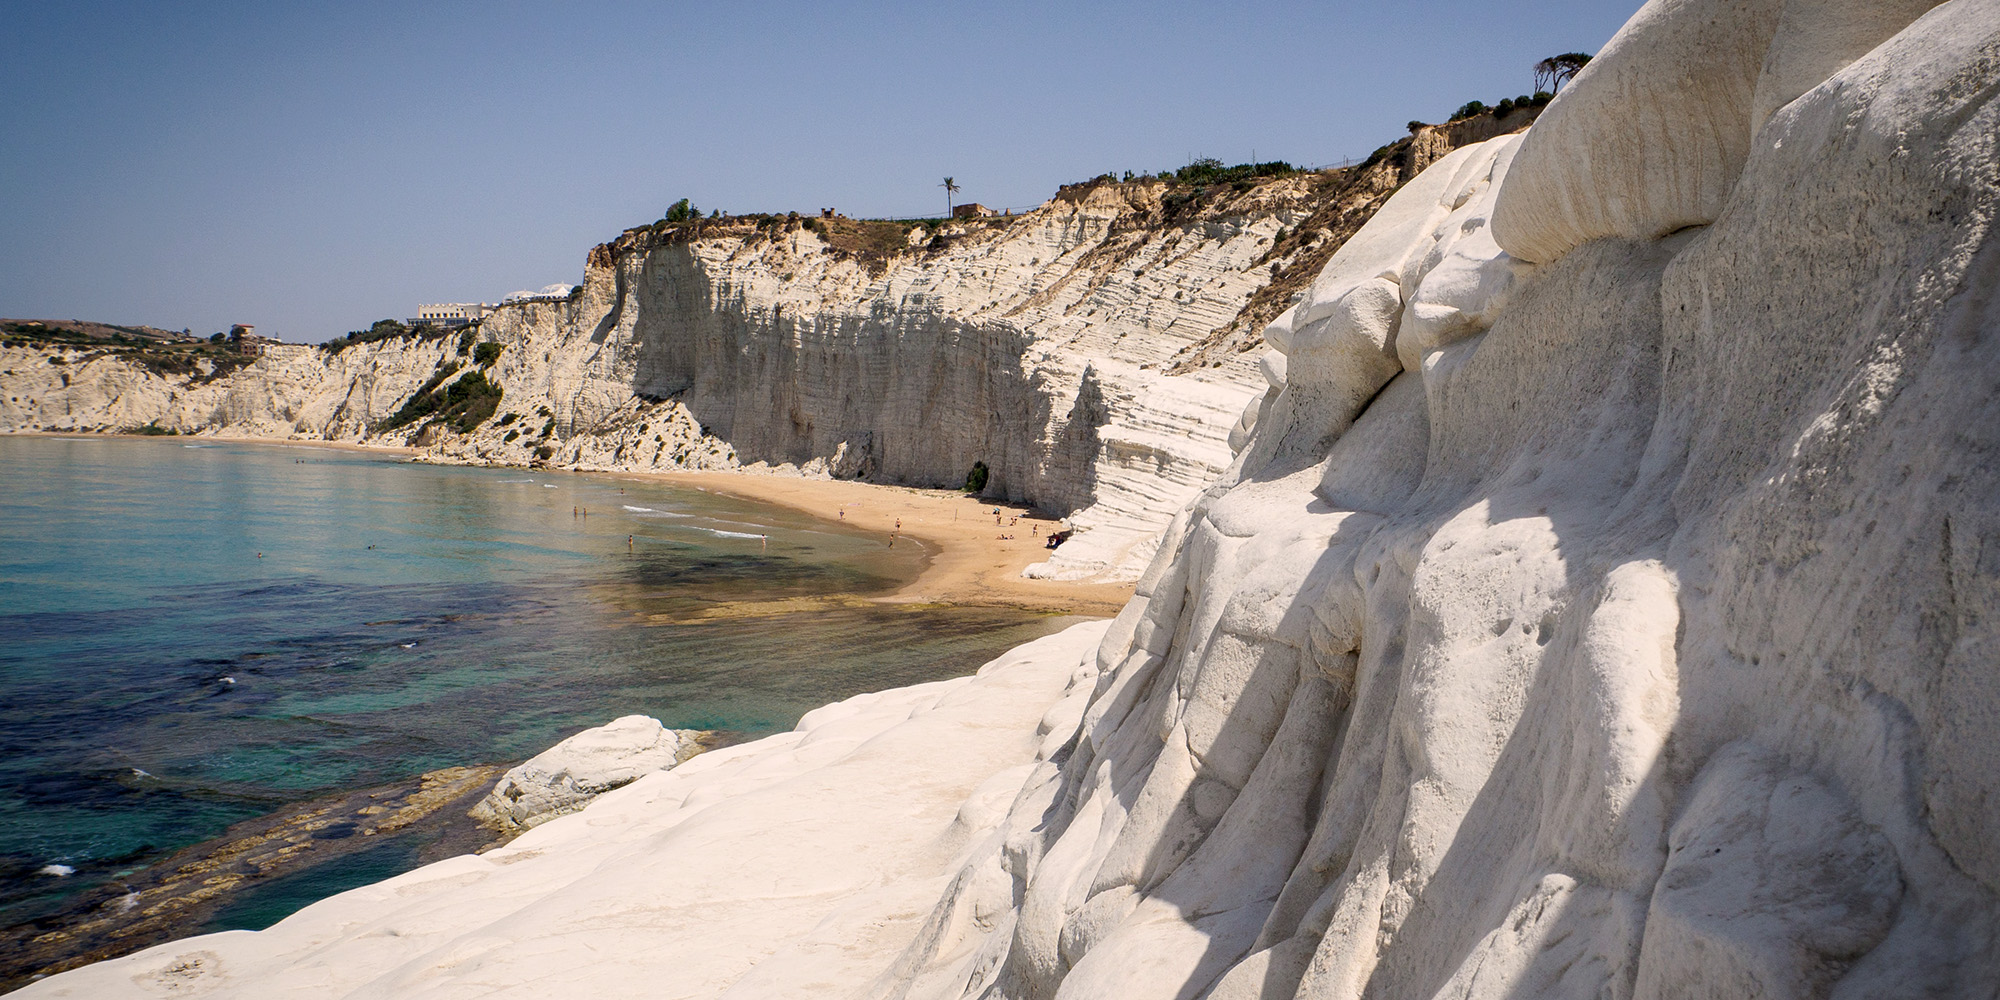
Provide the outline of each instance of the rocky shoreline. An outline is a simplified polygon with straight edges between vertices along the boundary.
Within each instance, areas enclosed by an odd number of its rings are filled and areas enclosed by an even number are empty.
[[[0,930],[0,991],[15,989],[37,979],[204,931],[230,903],[257,887],[394,841],[422,862],[495,847],[507,840],[465,815],[508,769],[503,764],[441,768],[408,781],[311,799],[235,825],[218,838],[183,849],[79,897],[51,914]]]
[[[410,860],[396,868],[416,867],[463,854],[484,854],[549,821],[579,810],[595,798],[652,772],[670,769],[706,751],[742,742],[741,733],[664,729],[657,720],[635,714],[576,734],[522,764],[457,766],[430,771],[406,781],[317,797],[232,826],[222,836],[185,848],[78,897],[56,911],[0,931],[0,993],[67,970],[218,928],[243,901],[284,880],[333,870],[361,854],[390,851]]]

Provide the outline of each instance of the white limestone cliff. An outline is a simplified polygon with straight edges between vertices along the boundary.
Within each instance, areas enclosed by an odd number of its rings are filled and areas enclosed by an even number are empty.
[[[1530,133],[1457,151],[1401,190],[1270,330],[1269,390],[1236,423],[1236,463],[1175,519],[1136,596],[1114,622],[1029,645],[895,726],[861,704],[839,709],[875,739],[809,776],[784,738],[717,760],[743,772],[693,791],[691,765],[638,783],[516,841],[509,856],[458,859],[316,905],[265,933],[195,938],[40,983],[23,996],[418,996],[576,995],[1057,998],[1990,998],[2000,989],[2000,336],[2000,0],[1891,7],[1870,4],[1651,0]],[[679,902],[728,900],[715,920],[682,920]],[[722,830],[765,829],[753,863]],[[975,789],[952,820],[936,805],[948,787]],[[859,825],[886,850],[850,861]],[[893,705],[932,697],[926,687],[883,695]],[[762,768],[799,784],[757,786]]]
[[[1837,67],[1757,124],[1750,98],[1766,58],[1807,15],[1771,3],[1763,43],[1707,38],[1755,5],[1650,2],[1522,141],[1501,138],[1438,163],[1352,239],[1271,339],[1288,355],[1234,472],[1186,514],[1100,651],[1100,688],[1061,769],[1048,768],[874,992],[891,997],[1778,997],[1991,996],[2000,985],[2000,872],[1992,850],[2000,686],[1992,650],[2000,563],[1983,562],[1995,524],[2000,257],[2000,2],[1952,0]],[[1726,57],[1732,65],[1685,76],[1664,67]],[[1729,80],[1729,101],[1696,90]]]

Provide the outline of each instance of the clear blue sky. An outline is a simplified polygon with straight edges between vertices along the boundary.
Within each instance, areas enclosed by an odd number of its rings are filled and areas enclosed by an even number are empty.
[[[996,206],[1033,206],[1063,184],[1107,171],[1173,169],[1194,156],[1321,163],[1362,154],[1403,134],[1408,119],[1441,120],[1466,99],[1492,100],[1529,91],[1533,61],[1566,50],[1596,51],[1639,0],[1196,3],[848,3],[799,0],[625,3],[40,3],[0,0],[0,316],[76,318],[213,332],[243,321],[293,341],[320,341],[433,301],[496,300],[513,290],[579,280],[588,247],[660,216],[677,197],[733,212],[838,209],[853,217],[942,211],[941,176],[954,175],[965,199]]]

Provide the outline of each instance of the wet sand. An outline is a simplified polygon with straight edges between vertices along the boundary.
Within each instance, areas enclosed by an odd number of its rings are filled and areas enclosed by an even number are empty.
[[[960,492],[778,475],[731,472],[664,472],[656,473],[607,473],[625,479],[665,482],[780,505],[880,534],[887,545],[894,534],[896,544],[920,543],[931,558],[917,578],[899,590],[875,599],[890,602],[1003,605],[1042,611],[1104,616],[1114,616],[1132,595],[1133,585],[1057,582],[1023,578],[1020,573],[1027,565],[1047,559],[1046,535],[1063,529],[1060,521],[1019,505],[983,500]],[[998,525],[992,511],[1002,510]]]

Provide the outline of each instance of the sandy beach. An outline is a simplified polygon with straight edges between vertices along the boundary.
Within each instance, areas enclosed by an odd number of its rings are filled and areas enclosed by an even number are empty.
[[[998,604],[1042,611],[1113,616],[1134,593],[1131,585],[1072,583],[1026,579],[1020,570],[1047,557],[1045,536],[1062,528],[1060,520],[1033,513],[1027,507],[985,500],[954,491],[738,472],[605,473],[633,480],[662,481],[779,505],[883,534],[886,544],[892,535],[922,543],[931,561],[917,579],[896,592],[877,598],[883,601],[961,604]]]

